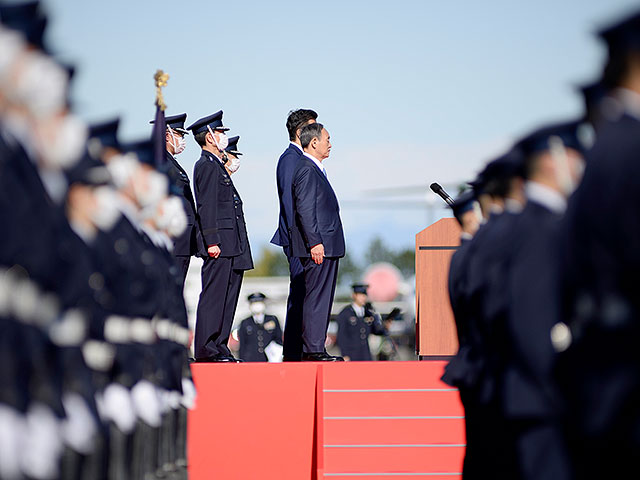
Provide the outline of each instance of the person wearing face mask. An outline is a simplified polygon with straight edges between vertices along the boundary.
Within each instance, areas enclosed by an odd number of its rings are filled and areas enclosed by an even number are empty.
[[[239,355],[240,359],[246,362],[279,362],[282,358],[282,331],[277,317],[265,314],[266,306],[265,302],[266,298],[264,294],[257,292],[248,296],[249,306],[252,316],[247,318],[242,321],[238,329],[238,338],[240,346]]]
[[[238,171],[240,167],[241,162],[240,157],[243,154],[237,150],[237,145],[240,138],[239,136],[235,136],[228,139],[228,145],[225,150],[228,160],[226,164],[225,163],[225,168],[230,175],[232,175]]]
[[[220,111],[196,121],[188,128],[202,149],[202,153],[194,168],[194,182],[197,211],[200,221],[201,230],[198,235],[202,241],[200,255],[204,257],[202,272],[202,289],[198,303],[194,344],[196,362],[236,362],[227,345],[238,301],[244,271],[252,269],[253,264],[240,197],[225,167],[228,161],[225,150],[229,145],[222,119],[223,112]]]
[[[560,320],[561,311],[560,249],[562,218],[566,208],[568,198],[581,180],[584,148],[578,136],[580,122],[569,122],[541,128],[523,138],[515,147],[522,152],[527,204],[513,223],[513,241],[510,249],[505,252],[506,282],[503,286],[507,309],[503,348],[504,367],[498,382],[503,390],[502,410],[513,434],[520,479],[544,478],[563,479],[572,477],[566,445],[560,425],[562,402],[553,374],[557,358],[552,339],[564,335],[556,325]]]
[[[345,360],[356,361],[371,361],[372,357],[369,345],[369,334],[385,336],[387,332],[381,318],[367,303],[367,291],[368,285],[355,283],[352,287],[352,304],[345,307],[338,315],[337,320],[338,324],[337,343]]]
[[[197,239],[196,234],[198,222],[196,214],[196,207],[189,177],[175,157],[183,152],[186,147],[186,137],[189,133],[184,127],[187,117],[187,113],[177,115],[167,116],[165,120],[167,126],[165,139],[167,167],[172,190],[182,198],[184,210],[187,216],[187,227],[181,235],[174,239],[173,255],[175,256],[183,278],[183,286],[188,270],[191,256],[196,255],[197,251]]]

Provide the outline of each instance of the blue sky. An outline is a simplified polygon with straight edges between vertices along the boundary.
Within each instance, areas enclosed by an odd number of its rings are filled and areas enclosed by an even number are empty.
[[[51,0],[45,3],[52,18],[49,39],[61,58],[79,63],[73,96],[77,112],[89,122],[120,115],[123,139],[136,139],[151,132],[148,123],[154,112],[153,73],[160,67],[171,75],[165,94],[169,114],[188,112],[188,123],[221,109],[231,135],[239,135],[244,164],[233,178],[243,198],[251,242],[255,253],[268,242],[278,220],[274,165],[287,144],[285,121],[289,109],[304,107],[316,110],[332,137],[332,155],[325,163],[332,183],[343,205],[342,215],[350,251],[358,256],[373,236],[383,236],[392,248],[413,247],[416,233],[447,212],[426,188],[433,181],[448,183],[471,179],[481,166],[526,131],[542,123],[578,115],[583,106],[573,87],[598,77],[605,51],[592,32],[640,6],[637,0],[503,1],[342,1],[308,2],[235,0],[231,2],[136,0],[123,1]],[[363,201],[395,200],[366,192],[380,188],[424,185],[425,190],[398,199],[432,203],[436,209],[354,208]],[[200,151],[191,137],[185,152],[178,158],[190,174]]]

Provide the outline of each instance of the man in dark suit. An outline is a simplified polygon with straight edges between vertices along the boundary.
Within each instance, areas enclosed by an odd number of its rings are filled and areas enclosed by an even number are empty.
[[[198,234],[206,251],[199,253],[205,257],[202,269],[202,290],[198,304],[195,334],[195,357],[198,362],[236,362],[227,345],[237,304],[244,271],[252,269],[253,265],[243,212],[241,199],[225,167],[227,160],[224,150],[229,146],[222,120],[223,111],[211,115],[198,120],[188,128],[193,132],[195,139],[202,148],[202,153],[194,168],[194,183],[197,208],[202,230]]]
[[[238,329],[238,338],[240,346],[239,351],[239,357],[244,361],[252,362],[281,361],[282,355],[282,331],[277,317],[265,314],[266,308],[265,302],[266,298],[264,294],[257,292],[248,296],[249,306],[252,315],[242,321]]]
[[[338,201],[328,179],[323,162],[329,155],[331,147],[329,134],[320,123],[313,123],[301,128],[300,139],[304,152],[295,169],[292,184],[294,224],[290,225],[292,255],[300,259],[304,271],[305,295],[303,306],[302,333],[303,348],[302,361],[335,361],[344,359],[327,354],[325,347],[325,342],[336,285],[339,258],[345,256],[345,243]]]
[[[289,113],[286,124],[289,135],[290,143],[288,147],[280,157],[278,163],[276,173],[280,208],[279,225],[270,243],[282,246],[289,263],[290,275],[290,289],[287,304],[287,313],[285,321],[284,352],[284,361],[300,361],[302,353],[302,307],[305,295],[304,284],[304,272],[299,258],[291,254],[290,228],[294,223],[292,188],[293,175],[298,162],[303,153],[299,137],[301,128],[307,124],[315,122],[317,115],[313,110],[299,109]]]
[[[367,305],[367,291],[368,285],[362,284],[353,284],[352,304],[345,306],[337,317],[338,328],[337,343],[345,360],[356,361],[371,361],[372,357],[369,345],[369,335],[371,334],[383,336],[387,334],[380,315],[372,309],[371,304]]]
[[[171,183],[170,187],[173,194],[180,196],[183,202],[183,207],[187,217],[187,227],[183,234],[174,240],[173,254],[176,258],[183,280],[183,286],[189,269],[190,257],[198,253],[196,234],[198,222],[196,212],[196,207],[188,175],[176,159],[175,156],[183,152],[186,146],[185,136],[189,133],[184,127],[186,121],[187,113],[166,117],[166,135],[165,139],[166,149],[166,169]]]

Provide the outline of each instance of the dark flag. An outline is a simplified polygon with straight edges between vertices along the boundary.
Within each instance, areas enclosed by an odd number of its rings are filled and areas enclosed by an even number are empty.
[[[154,76],[156,87],[156,113],[152,133],[152,137],[154,152],[154,161],[156,169],[163,171],[163,167],[165,166],[166,158],[165,154],[166,150],[166,125],[164,112],[166,108],[162,93],[162,87],[166,86],[170,76],[159,69]]]

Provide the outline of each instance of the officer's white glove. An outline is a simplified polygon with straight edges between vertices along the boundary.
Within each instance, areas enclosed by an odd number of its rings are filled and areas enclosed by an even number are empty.
[[[188,378],[182,378],[182,386],[183,394],[181,400],[181,404],[186,408],[191,410],[195,408],[197,394],[195,386],[192,380]]]
[[[24,416],[18,411],[6,405],[0,404],[0,478],[7,479],[13,479],[22,478],[21,472],[20,459],[21,453],[24,447],[26,424]]]
[[[265,347],[264,351],[266,355],[269,362],[274,363],[278,363],[283,361],[283,346],[274,341],[272,341]]]
[[[66,416],[61,425],[63,439],[68,446],[80,454],[87,455],[93,451],[95,436],[97,432],[97,425],[93,416],[85,400],[79,394],[70,392],[63,395],[62,402],[65,410]]]
[[[141,380],[132,388],[131,393],[136,414],[143,422],[152,427],[159,427],[161,424],[161,404],[156,387],[150,382],[146,380]]]
[[[59,472],[59,460],[63,450],[62,439],[60,429],[60,422],[49,407],[41,403],[35,403],[30,406],[26,416],[26,439],[21,454],[21,460],[22,470],[25,475],[32,478],[45,480],[58,478]]]
[[[128,434],[132,432],[135,426],[136,418],[135,410],[129,390],[119,383],[112,383],[106,387],[102,396],[97,398],[98,408],[102,418],[113,422],[121,432]]]

